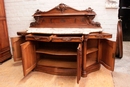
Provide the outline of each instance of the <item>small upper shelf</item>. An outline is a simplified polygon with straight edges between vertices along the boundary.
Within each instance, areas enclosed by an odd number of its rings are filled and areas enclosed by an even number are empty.
[[[96,48],[89,48],[91,49],[87,49],[87,53],[85,54],[89,54],[97,51],[99,50]]]
[[[36,53],[40,53],[52,55],[77,55],[77,50],[75,49],[63,49],[65,48],[61,49],[53,49],[43,48],[45,49],[40,49],[36,50]]]

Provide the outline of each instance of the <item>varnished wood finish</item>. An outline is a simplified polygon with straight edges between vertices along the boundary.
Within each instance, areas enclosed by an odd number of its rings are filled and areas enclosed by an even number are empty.
[[[10,49],[9,41],[7,27],[6,18],[4,4],[4,0],[0,0],[0,62],[2,62],[10,58],[11,58],[11,54]]]
[[[84,52],[83,63],[83,71],[82,76],[84,77],[88,76],[86,75],[92,72],[100,69],[100,63],[101,63],[107,68],[111,70],[114,70],[114,62],[115,58],[114,60],[115,54],[115,42],[109,41],[105,39],[107,38],[111,38],[112,36],[111,34],[105,33],[92,33],[88,35],[85,35],[84,38],[84,44],[83,48],[84,50],[83,54]],[[88,61],[92,62],[89,66],[85,66],[89,63]],[[92,61],[94,60],[95,62]]]
[[[22,59],[22,56],[21,49],[20,45],[25,42],[25,37],[12,37],[11,40],[13,53],[13,57],[14,61],[18,61]]]
[[[83,39],[82,35],[74,35],[76,36],[68,35],[56,35],[56,36],[52,38],[52,42],[82,42],[83,40]]]
[[[101,39],[112,38],[112,34],[108,33],[106,33],[100,32],[102,33],[98,32],[100,33],[92,33],[87,36],[85,36],[86,40],[87,38],[92,39]]]
[[[23,66],[24,76],[26,76],[29,72],[30,74],[30,70],[31,72],[36,66],[36,60],[35,47],[31,42],[26,42],[22,44],[21,43],[22,55],[22,60]]]
[[[115,58],[116,46],[116,42],[111,41],[107,40],[101,40],[100,44],[101,43],[100,49],[101,48],[100,52],[101,50],[100,54],[101,56],[100,59],[101,57],[100,61],[106,68],[113,71],[114,70]]]
[[[0,3],[0,16],[1,20],[3,16],[4,18],[2,19],[5,19],[5,9],[4,4],[4,0],[1,0]]]
[[[26,35],[26,40],[39,41],[50,42],[51,40],[51,35],[45,35],[43,36],[39,35],[35,35],[29,34],[30,35]]]
[[[26,31],[16,33],[22,37],[25,36],[25,38],[26,42],[21,45],[22,53],[22,59],[23,65],[24,75],[26,75],[34,69],[38,71],[40,71],[52,74],[61,75],[76,75],[77,77],[77,83],[79,83],[81,77],[85,77],[90,73],[96,71],[100,69],[100,65],[102,64],[107,68],[111,70],[115,69],[114,68],[114,57],[115,47],[114,42],[107,40],[107,38],[111,38],[112,34],[101,32],[95,32],[88,34],[58,34],[52,33],[54,34],[36,33],[27,33]],[[41,29],[48,28],[56,28],[58,29],[63,28],[68,29],[68,32],[72,27],[72,29],[76,28],[95,29],[101,28],[101,26],[99,22],[94,22],[93,20],[96,14],[91,8],[86,9],[88,10],[79,11],[68,6],[64,4],[59,4],[59,5],[52,9],[46,12],[43,12],[39,10],[36,11],[33,16],[35,20],[35,21],[30,24],[30,28],[37,28]],[[20,44],[20,41],[19,43],[16,44]],[[12,43],[14,43],[13,40]],[[18,46],[20,45],[15,45]]]
[[[87,67],[86,68],[86,74],[83,75],[83,77],[85,77],[90,73],[96,71],[100,69],[100,63],[95,63]]]
[[[27,32],[25,31],[20,31],[16,33],[18,34],[17,35],[23,36],[27,35]]]
[[[34,15],[33,15],[35,19],[35,22],[32,22],[30,25],[30,27],[38,27],[38,28],[42,27],[46,28],[44,27],[51,28],[76,28],[78,27],[83,28],[81,27],[86,28],[97,28],[101,27],[99,22],[94,22],[93,19],[94,19],[96,14],[93,10],[94,9],[89,8],[85,10],[80,11],[70,7],[62,3],[60,4],[54,8],[50,10],[45,12],[45,11],[43,12],[39,10],[38,9]]]
[[[76,68],[77,72],[77,83],[79,83],[82,73],[82,44],[79,44],[78,48],[77,49],[77,70]]]
[[[68,76],[76,76],[76,72],[77,72],[76,68],[64,68],[56,67],[52,67],[48,66],[50,67],[40,65],[36,65],[38,66],[34,69],[37,71],[43,72],[55,75],[59,75]]]

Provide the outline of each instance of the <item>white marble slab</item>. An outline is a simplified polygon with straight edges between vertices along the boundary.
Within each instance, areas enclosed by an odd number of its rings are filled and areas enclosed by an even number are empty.
[[[41,33],[46,34],[88,34],[92,32],[101,32],[104,30],[101,28],[28,28],[27,31],[27,33],[38,33],[43,34]]]

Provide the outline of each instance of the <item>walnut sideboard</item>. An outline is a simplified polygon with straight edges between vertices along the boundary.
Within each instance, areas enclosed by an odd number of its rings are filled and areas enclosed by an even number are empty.
[[[45,12],[38,10],[35,12],[33,16],[35,20],[34,22],[30,23],[30,28],[26,29],[28,30],[23,32],[19,31],[16,33],[20,36],[18,37],[13,37],[11,38],[13,53],[13,57],[15,61],[21,60],[22,58],[24,76],[28,75],[32,70],[35,70],[51,74],[60,75],[73,75],[77,76],[77,83],[79,83],[81,77],[85,77],[90,73],[100,69],[101,64],[107,68],[108,69],[113,71],[114,70],[115,52],[116,42],[107,39],[112,37],[112,34],[102,32],[102,30],[101,26],[99,22],[94,22],[93,20],[96,14],[91,8],[89,8],[85,10],[80,11],[70,7],[62,3],[50,10]]]

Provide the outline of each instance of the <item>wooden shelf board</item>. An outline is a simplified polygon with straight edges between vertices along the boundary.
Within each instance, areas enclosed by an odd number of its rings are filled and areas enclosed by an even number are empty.
[[[89,54],[97,51],[99,50],[96,48],[89,48],[88,50],[87,48],[87,53],[85,54]]]
[[[96,64],[96,60],[88,60],[86,63],[86,67],[87,67],[94,64],[95,62]]]
[[[66,61],[55,59],[49,59],[45,58],[47,59],[43,58],[39,60],[38,65],[48,66],[52,67],[56,67],[67,68],[76,68],[77,67],[76,62],[72,61]]]
[[[36,50],[36,53],[41,53],[53,55],[77,55],[77,50],[67,49],[40,49]]]

